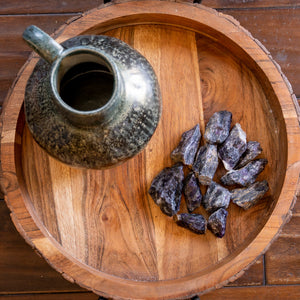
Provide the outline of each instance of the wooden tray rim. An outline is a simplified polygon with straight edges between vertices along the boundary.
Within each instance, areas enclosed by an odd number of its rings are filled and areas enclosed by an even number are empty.
[[[118,297],[127,298],[142,298],[155,299],[170,297],[186,297],[198,293],[202,293],[221,286],[241,275],[246,267],[262,253],[266,251],[271,242],[291,215],[291,209],[295,200],[295,192],[297,187],[300,167],[299,156],[296,150],[300,145],[300,137],[299,126],[295,109],[293,95],[290,85],[282,74],[279,67],[272,59],[268,51],[232,18],[200,5],[193,5],[186,3],[155,1],[130,1],[128,2],[103,5],[96,9],[84,14],[78,18],[67,23],[58,30],[56,35],[59,42],[88,30],[91,24],[85,20],[102,20],[97,25],[111,21],[118,18],[126,17],[129,10],[134,14],[160,14],[173,15],[177,17],[203,23],[216,29],[215,24],[219,25],[218,31],[228,36],[227,28],[231,27],[230,39],[236,43],[243,49],[251,43],[251,48],[246,51],[263,71],[274,79],[271,84],[281,106],[287,130],[288,145],[287,170],[285,179],[280,196],[272,214],[262,230],[247,248],[232,260],[223,264],[214,272],[200,276],[196,274],[177,280],[150,282],[138,282],[115,277],[93,269],[82,264],[74,259],[69,259],[63,249],[50,237],[49,233],[40,231],[40,224],[36,224],[28,208],[25,205],[19,183],[15,154],[22,141],[18,131],[17,125],[19,117],[15,112],[20,112],[24,96],[19,94],[15,95],[13,91],[25,91],[19,80],[20,76],[29,77],[38,59],[36,55],[32,56],[20,71],[5,102],[2,115],[1,165],[1,182],[5,195],[5,199],[11,211],[11,217],[17,229],[29,244],[38,252],[58,271],[67,279],[104,296],[112,296],[117,283],[119,290],[123,290]],[[80,31],[76,29],[76,20],[80,20],[82,24]],[[283,99],[288,100],[283,106]],[[56,262],[51,261],[54,256]],[[9,112],[14,112],[13,116]]]

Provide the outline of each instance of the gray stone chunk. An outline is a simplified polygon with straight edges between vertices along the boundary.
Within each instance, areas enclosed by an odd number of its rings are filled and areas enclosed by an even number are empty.
[[[224,110],[226,111],[220,111],[213,114],[207,123],[204,135],[204,139],[209,143],[214,144],[219,144],[223,143],[228,136],[229,134],[232,119],[232,115],[231,112]]]
[[[236,170],[232,170],[228,172],[221,178],[221,182],[225,185],[231,185],[238,184],[242,186],[248,186],[255,182],[255,181],[257,177],[264,169],[267,163],[267,159],[257,159],[248,163],[247,165],[240,169]]]
[[[249,141],[247,144],[247,148],[243,155],[242,155],[238,164],[235,168],[235,169],[239,169],[243,167],[248,163],[258,156],[262,151],[262,149],[259,142],[255,141]]]
[[[212,144],[207,144],[199,148],[198,152],[194,163],[192,167],[193,170],[200,183],[204,185],[209,185],[211,182],[217,169],[218,165],[218,159],[217,146]]]
[[[195,233],[199,234],[203,234],[206,232],[207,226],[207,222],[205,218],[202,215],[198,214],[192,214],[182,213],[184,214],[175,215],[174,218],[175,222],[180,226],[186,228]]]
[[[225,209],[229,206],[230,200],[230,195],[231,197],[230,191],[215,182],[212,181],[206,192],[206,193],[203,198],[203,205],[206,210],[210,213],[214,212],[220,208],[224,208]]]
[[[228,137],[225,141],[219,148],[218,152],[219,156],[223,163],[226,170],[231,170],[235,167],[243,153],[246,151],[247,146],[246,133],[242,130],[241,126],[238,122],[232,129]]]
[[[192,211],[201,205],[202,195],[198,181],[194,174],[194,173],[191,172],[185,179],[184,181],[183,192],[185,199],[188,211],[191,213]]]
[[[178,145],[172,152],[171,155],[171,159],[175,162],[182,162],[183,164],[191,166],[193,164],[195,157],[197,151],[199,146],[201,135],[200,129],[198,123],[197,125],[188,131],[184,132]]]
[[[183,167],[181,164],[177,164],[172,167],[168,167],[164,169],[153,179],[149,192],[154,201],[160,208],[162,212],[169,216],[172,216],[177,213],[180,207],[184,176]]]
[[[225,234],[227,217],[228,213],[225,209],[221,208],[211,214],[208,220],[208,227],[212,232],[213,234],[219,238],[222,238]]]
[[[257,204],[257,203],[265,194],[268,190],[269,189],[268,182],[264,180],[260,182],[256,182],[247,188],[243,188],[235,189],[231,191],[231,198],[233,202],[234,203],[239,206],[246,210],[252,207]]]

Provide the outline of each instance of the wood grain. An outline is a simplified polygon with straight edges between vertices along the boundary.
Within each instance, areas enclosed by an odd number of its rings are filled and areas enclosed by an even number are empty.
[[[29,55],[29,52],[21,52],[7,53],[1,52],[0,55],[0,63],[1,67],[0,72],[0,103],[2,104],[6,96],[7,92],[12,84],[18,72],[21,67],[25,62]]]
[[[298,300],[300,296],[300,286],[295,286],[290,285],[288,286],[268,286],[252,288],[251,287],[245,288],[247,287],[241,288],[225,288],[214,291],[205,295],[201,296],[201,300],[216,300],[220,299],[227,300],[241,300],[239,299],[247,300],[251,300],[255,299],[260,300],[287,300],[285,299],[294,300]]]
[[[289,286],[269,286],[253,288],[254,287],[232,288],[234,287],[220,289],[201,296],[201,300],[216,300],[220,299],[229,300],[241,300],[239,299],[251,300],[255,299],[260,300],[287,300],[285,299],[294,300],[298,300],[300,296],[300,287],[291,285]],[[55,294],[45,294],[15,295],[0,296],[1,299],[26,300],[69,300],[98,300],[99,297],[91,293],[57,293]]]
[[[163,167],[172,163],[169,155],[178,142],[181,133],[192,127],[197,123],[203,123],[199,117],[202,113],[201,91],[199,85],[194,84],[199,75],[197,64],[197,51],[194,33],[160,26],[144,26],[133,28],[124,28],[107,33],[130,43],[149,59],[156,72],[161,83],[161,90],[165,109],[158,129],[148,146],[148,152],[139,154],[136,159],[110,170],[95,172],[91,170],[85,171],[69,168],[51,159],[34,143],[27,129],[24,131],[22,156],[24,177],[36,212],[53,237],[70,253],[84,263],[111,275],[139,280],[173,279],[175,269],[183,276],[208,266],[218,258],[208,259],[206,255],[199,259],[198,247],[206,247],[208,252],[210,247],[206,237],[202,243],[198,236],[191,234],[184,234],[179,241],[182,230],[171,219],[162,217],[161,213],[147,194],[150,182]],[[168,248],[176,247],[178,243],[187,246],[178,248],[177,256],[170,256]],[[165,72],[162,70],[175,70],[179,64],[186,67],[173,72]],[[182,107],[173,104],[179,101],[191,103]],[[173,80],[182,86],[179,91],[177,86],[168,84]],[[114,243],[107,238],[113,234],[118,242]],[[97,233],[91,228],[105,228]],[[56,209],[56,215],[51,214],[53,205]],[[135,170],[144,171],[136,177]],[[84,249],[90,249],[88,253],[80,252]],[[86,198],[91,200],[82,205]],[[154,219],[154,226],[148,221]],[[174,48],[174,40],[179,47]],[[189,89],[189,95],[183,92]],[[110,205],[113,198],[115,205]],[[118,258],[119,264],[113,262]],[[160,233],[162,227],[167,228]],[[170,42],[165,44],[167,37]],[[173,125],[169,126],[171,118]],[[76,193],[72,188],[77,187]],[[181,58],[174,61],[174,57]],[[189,262],[182,265],[182,261]],[[43,182],[49,183],[46,187]],[[61,201],[62,196],[66,201]],[[143,212],[140,216],[137,212]]]
[[[280,235],[286,237],[299,237],[300,239],[300,229],[299,231],[300,225],[300,216],[298,212],[298,214],[293,212],[293,216],[290,221],[286,224],[282,231]]]
[[[79,14],[71,14],[67,16],[59,14],[53,14],[55,15],[18,16],[0,16],[0,26],[6,30],[0,30],[0,49],[1,53],[6,53],[15,52],[19,53],[24,51],[27,53],[31,52],[30,50],[22,38],[22,34],[26,27],[32,24],[34,24],[50,34],[55,31],[69,19]]]
[[[29,14],[64,13],[83,12],[94,8],[100,5],[105,1],[102,0],[91,0],[81,1],[77,0],[55,1],[51,1],[43,2],[36,0],[26,1],[16,0],[12,0],[1,3],[0,14]],[[255,0],[249,1],[227,0],[202,0],[201,3],[206,6],[219,9],[229,8],[242,9],[256,8],[283,7],[293,7],[299,5],[299,2],[296,0],[277,0],[276,3],[272,0]],[[180,0],[183,2],[193,2],[193,0]]]
[[[297,61],[300,54],[300,37],[298,32],[294,29],[298,27],[300,8],[295,8],[283,9],[285,4],[279,9],[275,8],[271,1],[259,1],[243,3],[243,7],[247,7],[252,5],[256,7],[255,11],[247,10],[226,10],[226,7],[241,7],[242,3],[230,1],[219,3],[211,1],[205,5],[215,7],[223,7],[225,13],[232,15],[259,40],[264,44],[271,53],[276,61],[282,66],[284,72],[288,77],[292,84],[296,94],[300,96],[300,90],[299,73]],[[8,90],[12,83],[18,71],[28,57],[29,52],[27,47],[21,38],[22,33],[27,25],[34,24],[40,27],[48,33],[54,32],[59,26],[69,19],[76,16],[81,11],[79,7],[89,9],[96,6],[88,1],[77,2],[72,5],[66,3],[66,6],[59,5],[55,2],[50,1],[48,6],[41,2],[35,3],[29,2],[7,1],[4,3],[11,8],[5,10],[5,6],[0,7],[4,9],[3,13],[29,13],[26,3],[30,6],[32,13],[36,12],[45,13],[50,10],[56,13],[68,11],[74,11],[76,14],[38,15],[28,15],[0,16],[0,26],[6,30],[0,31],[0,59],[3,66],[0,70],[0,106],[3,102]],[[259,8],[260,4],[273,7],[267,10]],[[280,7],[280,3],[276,2],[276,6]],[[274,38],[274,28],[276,28],[276,33]],[[57,10],[53,10],[55,6]],[[76,6],[79,10],[75,10]]]
[[[19,295],[7,295],[0,296],[1,299],[24,300],[99,300],[99,296],[96,295],[92,293],[88,293],[87,292],[83,293],[64,293],[44,294],[39,294]]]
[[[288,215],[299,173],[299,129],[290,92],[278,71],[266,53],[236,22],[204,8],[175,3],[138,1],[114,5],[95,11],[71,23],[59,32],[58,42],[80,33],[104,33],[116,36],[126,41],[147,56],[153,65],[161,82],[164,105],[164,111],[160,127],[144,152],[122,165],[112,170],[98,171],[72,169],[51,159],[36,145],[24,124],[21,106],[25,84],[37,59],[32,59],[25,68],[4,108],[1,150],[2,168],[2,184],[5,188],[7,202],[13,212],[12,217],[18,229],[32,246],[38,250],[47,260],[67,278],[100,294],[109,294],[124,298],[150,298],[183,297],[223,284],[251,263],[268,245]],[[229,208],[228,232],[224,240],[218,240],[209,233],[201,238],[178,227],[161,213],[146,194],[154,174],[170,163],[168,155],[179,139],[182,132],[198,122],[203,124],[213,112],[221,108],[231,110],[234,116],[234,122],[240,121],[250,138],[261,141],[265,156],[270,160],[264,175],[270,182],[270,193],[257,207],[246,213],[233,206]],[[198,24],[199,17],[206,25]]]
[[[38,0],[23,1],[17,0],[13,0],[11,1],[2,1],[0,8],[0,14],[9,14],[13,15],[22,14],[43,14],[60,13],[64,13],[83,12],[91,9],[101,5],[105,1],[101,0],[87,0],[83,1],[77,0],[69,0],[61,1],[57,0],[51,1],[46,1],[42,2]]]
[[[293,86],[295,94],[300,96],[300,87],[299,80],[300,68],[299,64],[300,50],[300,32],[294,29],[296,28],[300,28],[300,7],[296,8],[284,9],[259,10],[235,11],[224,10],[224,13],[228,13],[234,17],[246,28],[250,31],[252,35],[267,47],[276,62],[281,66],[282,70],[286,75]]]
[[[10,218],[9,213],[10,213],[4,201],[0,201],[0,241],[1,239],[0,248],[0,298],[2,297],[1,294],[27,292],[45,292],[68,291],[72,292],[81,291],[82,289],[76,285],[72,284],[67,281],[56,271],[49,267],[45,260],[40,257],[34,252],[30,246],[26,244],[24,240],[19,234],[15,228]]]
[[[261,256],[249,269],[245,271],[245,274],[236,280],[226,286],[259,286],[264,285],[265,281],[264,274],[264,256]]]
[[[272,245],[269,250],[266,254],[266,280],[268,284],[294,284],[299,282],[300,276],[300,262],[300,255],[299,251],[300,247],[300,236],[292,236],[288,237],[284,236],[280,236]],[[299,228],[298,233],[299,235]]]
[[[214,8],[220,8],[225,9],[227,8],[244,9],[244,10],[254,8],[254,9],[263,8],[285,7],[295,7],[299,5],[299,1],[297,0],[275,0],[277,1],[269,0],[253,0],[249,1],[231,0],[201,0],[201,4]]]
[[[0,213],[1,217],[0,226],[0,237],[1,241],[0,248],[0,298],[4,298],[4,294],[9,294],[37,292],[48,293],[55,292],[58,298],[69,297],[69,300],[84,294],[79,293],[78,295],[73,293],[81,291],[80,287],[70,283],[48,265],[45,260],[36,255],[30,246],[26,244],[24,240],[19,234],[15,228],[9,216],[10,212],[4,201],[0,201]],[[262,259],[258,259],[256,263],[247,270],[244,275],[229,285],[236,286],[243,286],[258,285],[262,284]],[[31,299],[32,295],[19,295],[20,299]],[[57,292],[74,292],[70,295],[58,295]],[[50,295],[36,295],[47,298],[53,297]]]
[[[66,16],[65,15],[23,16],[0,16],[0,27],[6,29],[0,31],[0,66],[1,64],[0,73],[0,105],[2,105],[10,86],[11,86],[18,72],[30,55],[31,51],[22,39],[22,34],[26,27],[32,24],[37,25],[45,31],[51,33],[58,29],[62,24],[70,18],[75,16],[73,13]],[[10,3],[9,1],[5,3]]]
[[[243,96],[245,111],[251,112],[253,94],[256,99],[265,99],[261,89],[245,66],[241,69],[229,52],[221,52],[213,42],[211,48],[206,38],[200,40],[195,34],[182,30],[160,26],[126,27],[106,33],[132,43],[136,49],[146,56],[158,74],[161,85],[163,104],[165,108],[160,125],[148,146],[148,150],[138,155],[136,159],[110,170],[97,172],[77,170],[67,167],[48,157],[33,141],[27,129],[23,134],[22,166],[25,183],[36,214],[50,233],[63,247],[70,254],[86,264],[111,275],[138,280],[166,280],[174,279],[174,274],[180,277],[202,270],[224,259],[235,251],[239,251],[245,240],[251,239],[251,235],[255,234],[258,227],[257,216],[263,214],[268,218],[271,198],[263,202],[249,213],[243,213],[234,206],[230,208],[230,217],[228,221],[228,236],[219,242],[211,235],[199,237],[176,226],[172,220],[165,218],[147,195],[147,190],[152,179],[162,168],[171,164],[169,155],[179,141],[181,133],[200,123],[203,131],[204,121],[200,116],[204,113],[206,123],[213,112],[226,108],[234,113],[234,122],[240,122],[246,132],[254,134],[248,139],[258,139],[262,145],[265,157],[270,159],[269,173],[274,173],[276,168],[282,168],[274,163],[280,160],[273,142],[267,132],[276,126],[273,118],[264,118],[265,109],[259,105],[248,118],[240,111],[238,103]],[[200,88],[196,83],[200,72],[205,86],[209,86],[207,91],[203,91],[203,105]],[[221,79],[225,70],[229,71],[224,78],[232,78],[229,85]],[[275,189],[275,180],[266,174],[271,186]],[[116,237],[117,243],[105,242],[112,235]],[[144,170],[145,174],[135,177],[135,170]],[[254,125],[248,121],[255,117],[261,122]],[[214,76],[207,78],[207,64]],[[169,255],[173,248],[177,248],[177,256]],[[116,252],[120,260],[118,265],[111,261],[116,259]],[[259,128],[263,137],[254,136]],[[190,105],[179,106],[180,100]],[[96,233],[93,228],[106,228]],[[86,199],[92,199],[84,205],[80,203]],[[145,215],[138,216],[136,211],[145,212]],[[199,68],[194,68],[199,58]],[[169,85],[172,80],[178,84]],[[198,254],[198,248],[205,249]],[[185,65],[181,70],[177,65]],[[97,186],[97,182],[101,182],[101,188]],[[219,252],[211,252],[216,247]],[[176,73],[163,70],[176,70]],[[239,82],[239,78],[243,78],[244,82]],[[172,119],[172,128],[168,125]],[[154,220],[153,226],[148,220]],[[114,205],[109,204],[114,198]],[[83,249],[90,249],[87,254]],[[130,261],[130,265],[123,262]]]
[[[300,212],[300,201],[299,196],[298,194],[297,202],[296,202],[294,207],[293,210],[293,214],[299,214]]]

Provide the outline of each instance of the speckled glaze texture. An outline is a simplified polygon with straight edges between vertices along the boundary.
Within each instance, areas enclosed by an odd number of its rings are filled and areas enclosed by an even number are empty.
[[[37,64],[27,84],[25,96],[25,110],[26,120],[30,130],[38,144],[52,156],[61,161],[72,166],[98,169],[107,168],[125,161],[135,155],[144,148],[156,129],[161,113],[161,104],[159,86],[154,71],[146,59],[136,51],[123,42],[115,38],[103,36],[79,36],[68,40],[61,45],[66,49],[81,46],[89,46],[101,51],[113,60],[119,71],[121,88],[114,91],[118,99],[118,103],[104,115],[104,111],[99,117],[93,116],[93,122],[76,121],[76,117],[69,118],[54,100],[54,96],[51,90],[50,79],[51,65],[41,58]]]

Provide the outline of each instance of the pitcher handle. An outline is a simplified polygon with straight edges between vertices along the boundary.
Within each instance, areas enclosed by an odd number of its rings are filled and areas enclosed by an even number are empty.
[[[64,48],[46,33],[39,28],[33,25],[29,25],[25,30],[23,34],[23,38],[32,49],[37,53],[44,59],[51,64],[61,55],[64,50]]]

